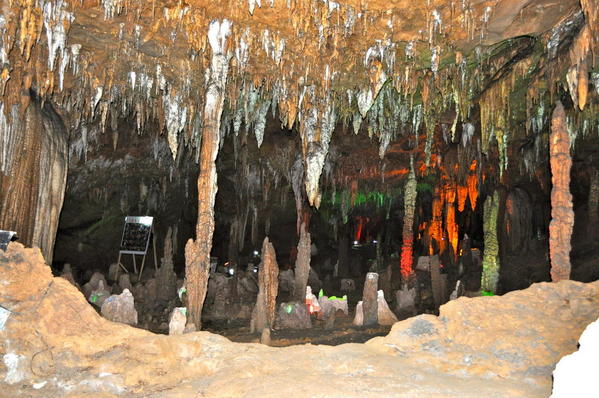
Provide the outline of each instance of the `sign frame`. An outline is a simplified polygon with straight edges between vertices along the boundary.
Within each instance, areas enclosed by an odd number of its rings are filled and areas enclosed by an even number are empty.
[[[150,238],[152,239],[155,270],[158,270],[156,251],[156,240],[154,228],[154,217],[150,216],[126,216],[120,243],[117,264],[121,268],[127,273],[130,273],[125,266],[121,263],[122,254],[128,254],[132,255],[134,268],[134,273],[137,273],[137,268],[136,255],[142,255],[142,260],[141,267],[139,273],[140,277],[142,273],[145,265],[146,256],[148,251]],[[126,248],[126,244],[124,244],[127,230],[127,226],[132,224],[140,224],[147,228],[147,235],[145,238],[145,250],[130,250]],[[118,270],[117,272],[117,278],[118,276]]]

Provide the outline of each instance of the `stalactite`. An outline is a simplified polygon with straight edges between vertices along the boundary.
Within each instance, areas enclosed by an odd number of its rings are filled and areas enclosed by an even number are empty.
[[[468,193],[471,209],[475,211],[478,197],[478,177],[476,173],[475,174],[477,163],[475,159],[470,166],[470,173],[467,178]]]
[[[208,35],[212,53],[204,112],[202,143],[200,157],[200,172],[198,178],[198,218],[196,228],[196,240],[189,239],[185,248],[186,270],[186,285],[188,297],[189,318],[199,330],[201,326],[201,314],[206,293],[210,263],[210,256],[214,226],[214,205],[217,189],[217,175],[215,161],[218,154],[220,135],[220,121],[222,113],[225,95],[225,87],[228,73],[230,54],[225,54],[226,42],[232,24],[226,19],[221,22],[216,20],[210,24]]]
[[[496,292],[500,266],[499,257],[499,248],[497,228],[497,223],[499,204],[499,194],[496,190],[493,195],[488,195],[484,203],[483,216],[484,250],[483,259],[483,269],[481,283],[481,289],[486,292],[490,292],[494,294]]]
[[[306,289],[310,269],[311,251],[311,239],[310,235],[306,230],[306,225],[302,223],[299,242],[297,248],[297,256],[295,264],[295,277],[293,293],[293,300],[300,302],[304,301],[306,293]]]
[[[410,170],[404,192],[404,214],[402,236],[402,244],[400,264],[400,269],[403,280],[407,281],[409,277],[413,274],[413,242],[414,236],[413,229],[415,208],[416,206],[417,186],[414,169],[413,158],[410,158]]]
[[[466,186],[458,185],[456,189],[457,189],[458,209],[459,212],[463,212],[465,208],[465,204],[467,199],[468,199],[468,187]]]
[[[442,214],[443,216],[444,195],[440,191],[439,187],[435,187],[432,206],[432,219],[429,225],[429,234],[431,238],[431,245],[429,248],[429,254],[432,255],[436,252],[432,246],[433,240],[437,245],[438,253],[444,253],[446,246],[446,242],[444,238],[443,225],[443,221]]]
[[[259,290],[255,307],[252,313],[251,325],[250,326],[251,333],[261,332],[265,329],[272,328],[274,324],[275,318],[276,300],[278,289],[278,277],[279,271],[276,259],[276,254],[273,245],[269,242],[268,237],[264,239],[261,256],[262,260],[260,266],[258,279]]]
[[[553,281],[557,281],[570,278],[571,266],[570,262],[571,238],[574,221],[574,214],[572,208],[572,196],[570,192],[570,172],[572,161],[570,154],[570,140],[566,123],[566,116],[562,104],[558,100],[552,116],[550,142],[550,160],[552,179],[551,202],[551,214],[552,218],[549,228],[549,244],[551,264],[551,276]]]
[[[452,247],[453,251],[453,255],[457,257],[458,254],[457,249],[459,237],[458,232],[458,226],[456,222],[455,216],[455,212],[456,190],[454,185],[450,184],[446,186],[444,194],[446,199],[445,224],[447,233],[447,237]]]

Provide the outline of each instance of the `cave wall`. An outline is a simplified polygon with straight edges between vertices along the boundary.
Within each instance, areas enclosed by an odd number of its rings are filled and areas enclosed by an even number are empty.
[[[16,110],[11,112],[9,121],[3,114],[0,130],[3,157],[0,169],[0,228],[16,231],[20,241],[29,246],[36,246],[40,248],[47,262],[52,262],[54,245],[58,222],[63,203],[68,167],[67,132],[62,120],[48,103],[42,104],[36,99],[26,99],[30,103],[22,115]]]

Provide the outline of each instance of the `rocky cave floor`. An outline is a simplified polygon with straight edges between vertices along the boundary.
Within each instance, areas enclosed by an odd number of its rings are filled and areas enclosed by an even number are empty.
[[[599,282],[587,283],[568,281],[535,284],[529,288],[494,297],[458,298],[441,307],[439,316],[421,315],[396,323],[386,336],[373,338],[364,344],[322,345],[297,345],[281,348],[252,343],[234,343],[224,337],[203,331],[177,336],[167,336],[111,322],[101,317],[76,288],[63,278],[54,277],[37,249],[26,249],[13,242],[6,253],[0,251],[0,304],[9,311],[8,318],[0,330],[3,360],[0,369],[1,397],[378,397],[548,397],[551,390],[551,375],[557,360],[577,349],[577,341],[584,328],[599,316]]]

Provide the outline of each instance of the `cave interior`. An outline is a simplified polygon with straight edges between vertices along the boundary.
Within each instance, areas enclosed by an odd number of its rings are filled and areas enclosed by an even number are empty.
[[[439,306],[460,296],[500,295],[538,283],[568,279],[589,283],[599,279],[599,2],[593,0],[422,1],[332,0],[190,0],[145,2],[130,0],[12,0],[3,2],[0,20],[0,229],[14,231],[23,245],[39,247],[54,274],[71,280],[100,313],[97,290],[117,295],[130,288],[138,315],[135,326],[167,335],[174,308],[187,307],[187,326],[217,332],[237,341],[259,341],[267,327],[282,346],[306,341],[335,344],[386,334],[393,322],[369,322],[369,274],[378,274],[374,292],[381,290],[395,321],[419,314],[438,314]],[[141,272],[142,255],[120,254],[126,216],[153,216],[153,228]],[[321,316],[307,303],[309,329],[299,325],[307,319],[289,319],[293,302],[303,306],[306,284],[315,295],[346,303],[347,310]],[[359,323],[356,308],[359,302],[363,318]],[[127,287],[118,279],[129,274]]]

